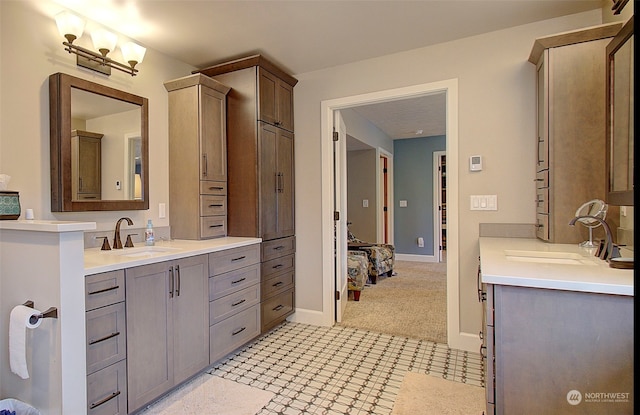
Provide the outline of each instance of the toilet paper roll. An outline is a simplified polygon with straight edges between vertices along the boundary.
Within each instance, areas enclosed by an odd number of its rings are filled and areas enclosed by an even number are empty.
[[[9,343],[10,363],[11,371],[23,379],[29,378],[26,357],[26,329],[36,329],[43,320],[36,317],[42,313],[38,310],[22,305],[18,305],[12,309],[10,316]],[[34,323],[29,320],[35,316]]]

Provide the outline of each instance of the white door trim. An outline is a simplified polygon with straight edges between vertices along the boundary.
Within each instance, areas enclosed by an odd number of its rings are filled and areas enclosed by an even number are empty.
[[[467,350],[471,350],[477,346],[477,339],[470,341],[468,334],[460,332],[459,267],[458,254],[459,250],[458,229],[458,79],[442,81],[322,101],[321,106],[321,158],[322,180],[322,255],[323,303],[322,320],[324,325],[330,326],[334,325],[335,289],[334,285],[333,240],[333,156],[332,151],[333,111],[360,105],[414,97],[443,91],[447,92],[446,148],[448,156],[448,195],[448,244],[449,250],[447,256],[447,333],[449,347]]]

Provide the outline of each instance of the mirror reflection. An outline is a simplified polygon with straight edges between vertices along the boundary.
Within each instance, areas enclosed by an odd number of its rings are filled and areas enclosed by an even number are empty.
[[[65,74],[58,73],[50,76],[49,82],[50,96],[51,150],[51,196],[53,212],[114,210],[133,210],[148,209],[148,99]]]
[[[608,178],[607,187],[607,202],[612,205],[619,206],[634,206],[633,198],[634,184],[633,179],[634,163],[634,46],[633,17],[632,16],[606,48],[608,62],[607,71],[607,174]]]

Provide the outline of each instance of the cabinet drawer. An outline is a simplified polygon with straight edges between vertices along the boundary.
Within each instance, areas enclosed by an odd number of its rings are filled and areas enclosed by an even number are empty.
[[[540,189],[541,188],[545,188],[549,187],[549,170],[542,170],[544,171],[537,172],[536,175],[536,188]]]
[[[127,397],[126,374],[126,359],[117,363],[107,367],[99,371],[87,376],[87,415],[127,415]]]
[[[294,308],[294,290],[293,288],[262,302],[262,317],[263,325],[262,323],[263,331],[266,327],[270,327],[272,322],[279,320],[292,313]]]
[[[279,292],[293,287],[294,283],[294,271],[288,271],[271,278],[262,281],[261,287],[262,299],[265,299]]]
[[[537,213],[536,218],[536,236],[543,240],[549,240],[549,215],[545,214]]]
[[[549,213],[549,188],[541,188],[536,190],[536,212],[539,213],[545,213],[545,214]]]
[[[209,280],[209,300],[212,301],[252,285],[260,282],[260,267],[258,263],[250,266],[211,277]]]
[[[295,260],[295,255],[291,254],[283,257],[278,258],[268,261],[262,263],[261,270],[262,279],[265,280],[272,276],[285,272],[294,270]]]
[[[206,195],[200,195],[200,210],[201,216],[224,215],[226,214],[226,196]]]
[[[209,319],[211,325],[215,324],[247,308],[257,304],[260,302],[260,287],[259,283],[236,292],[210,302],[209,311]]]
[[[260,306],[256,305],[248,309],[232,316],[210,327],[210,363],[212,363],[239,347],[246,343],[260,334]]]
[[[226,235],[226,216],[208,216],[200,218],[201,224],[201,238],[208,238],[224,236]]]
[[[87,344],[86,348],[87,368],[87,375],[126,358],[126,333],[125,302],[115,304],[86,312],[86,322]]]
[[[200,195],[223,195],[227,194],[227,183],[220,181],[200,181]]]
[[[113,271],[85,276],[85,306],[87,311],[115,303],[124,301],[125,297],[124,270]]]
[[[209,275],[211,276],[220,274],[258,263],[260,260],[260,244],[254,244],[252,245],[246,246],[215,252],[209,254]]]
[[[279,239],[263,242],[261,246],[261,261],[266,261],[286,255],[293,254],[295,251],[295,237],[288,237]]]

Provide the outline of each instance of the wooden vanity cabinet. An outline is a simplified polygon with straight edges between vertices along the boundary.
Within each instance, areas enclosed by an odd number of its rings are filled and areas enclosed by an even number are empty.
[[[123,415],[127,413],[126,347],[127,343],[126,332],[124,271],[120,270],[85,276],[86,341],[87,391],[87,415]]]
[[[173,238],[184,239],[204,239],[225,236],[227,232],[227,162],[226,139],[226,96],[230,88],[202,74],[195,74],[164,83],[169,95],[169,189],[171,233]]]
[[[260,243],[249,246],[234,248],[209,254],[209,309],[210,363],[213,363],[256,337],[260,334]]]
[[[71,135],[72,169],[71,167],[72,182],[72,190],[73,200],[101,200],[101,185],[102,177],[101,172],[102,154],[101,150],[103,134],[79,130],[72,130]]]
[[[633,413],[633,367],[634,351],[633,296],[628,296],[499,285],[485,284],[483,343],[482,355],[486,355],[485,386],[487,393],[487,414],[568,414],[587,413],[592,414]],[[614,402],[602,397],[602,392],[617,394]]]
[[[536,197],[537,237],[548,242],[559,243],[577,243],[584,240],[586,234],[567,225],[582,204],[594,198],[605,199],[606,190],[605,185],[606,82],[605,49],[610,40],[621,28],[621,22],[536,39],[528,61],[536,65],[537,75],[537,130]],[[607,218],[611,219],[616,215],[609,211]]]
[[[133,412],[168,391],[174,386],[195,375],[209,364],[209,341],[208,254],[173,260],[126,269],[127,356],[128,406],[129,412]]]
[[[231,87],[227,97],[227,150],[228,172],[228,235],[237,236],[260,237],[265,243],[294,237],[295,233],[293,89],[297,80],[261,55],[256,55],[220,64],[197,71]],[[274,302],[273,298],[262,298],[263,304],[262,323],[263,331],[283,321],[294,309],[294,284],[287,284],[288,290],[277,303],[264,305],[265,300]],[[276,314],[269,312],[273,308],[277,308]],[[266,277],[262,274],[263,285]],[[294,269],[290,277],[294,279]]]

